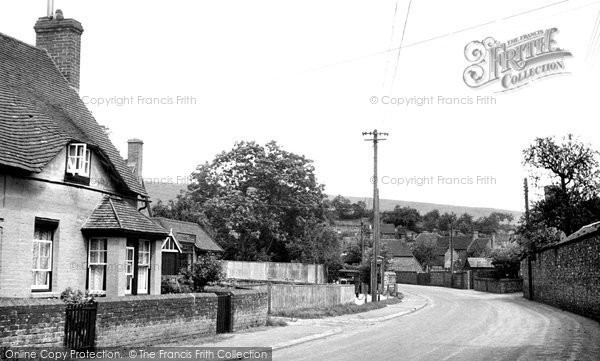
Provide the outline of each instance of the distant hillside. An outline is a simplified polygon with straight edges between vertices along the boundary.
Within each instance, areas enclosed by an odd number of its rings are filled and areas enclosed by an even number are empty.
[[[402,207],[409,207],[417,209],[422,215],[435,209],[436,209],[441,213],[449,213],[453,212],[458,215],[465,213],[472,215],[476,219],[480,217],[487,216],[493,212],[500,212],[512,214],[514,218],[514,221],[518,221],[522,214],[523,213],[518,211],[490,208],[460,206],[408,201],[383,199],[380,199],[380,207],[381,211],[386,211],[393,210],[397,204]],[[343,196],[352,202],[365,201],[368,207],[372,207],[372,198],[361,198],[359,197]],[[333,195],[329,197],[333,200]]]
[[[480,217],[486,216],[493,212],[501,212],[513,214],[515,222],[522,216],[522,212],[517,211],[489,208],[459,206],[407,201],[398,200],[380,199],[380,209],[383,211],[393,210],[396,205],[403,207],[411,207],[417,209],[422,215],[432,210],[436,209],[443,213],[447,212],[449,213],[453,212],[458,215],[465,213],[472,215],[476,219]],[[144,185],[154,204],[161,200],[165,202],[176,198],[180,191],[188,189],[186,184],[160,183],[149,183]],[[349,196],[345,197],[352,202],[365,201],[370,208],[372,200],[368,198],[353,197]],[[329,196],[331,199],[335,196]]]

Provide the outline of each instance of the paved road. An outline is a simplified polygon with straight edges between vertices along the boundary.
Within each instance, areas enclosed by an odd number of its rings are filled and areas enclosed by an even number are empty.
[[[500,295],[433,287],[402,285],[402,290],[426,297],[430,304],[422,310],[396,319],[372,325],[348,326],[342,334],[274,352],[274,360],[298,361],[305,360],[349,361],[354,360],[436,360],[587,360],[600,361],[600,323],[544,305],[523,299],[520,294]]]

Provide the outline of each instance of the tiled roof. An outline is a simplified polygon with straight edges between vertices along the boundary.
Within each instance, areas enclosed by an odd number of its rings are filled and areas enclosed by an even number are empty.
[[[478,238],[474,240],[473,240],[468,247],[467,251],[469,252],[482,251],[486,249],[489,249],[491,244],[491,238]]]
[[[410,248],[406,242],[398,240],[391,240],[384,243],[386,246],[388,250],[390,255],[394,257],[413,257],[413,254]]]
[[[421,265],[416,258],[412,257],[408,258],[409,257],[394,257],[390,262],[389,269],[395,271],[418,272],[424,271]]]
[[[490,259],[486,258],[474,257],[468,257],[467,260],[467,265],[471,268],[494,268],[493,264],[492,264]]]
[[[456,250],[466,250],[473,239],[473,237],[471,236],[456,236],[452,237],[453,248]],[[450,244],[450,238],[449,236],[445,236],[438,239],[438,246],[442,246],[448,249]]]
[[[381,223],[380,232],[383,234],[395,234],[396,232],[396,230],[394,224],[390,224],[384,223],[382,225]]]
[[[169,231],[170,229],[180,242],[194,242],[196,247],[201,250],[216,252],[222,252],[223,250],[197,223],[175,220],[162,217],[154,217],[151,219]]]
[[[422,232],[415,238],[415,241],[428,241],[437,242],[437,240],[441,237],[438,233]]]
[[[105,196],[101,203],[87,220],[82,227],[82,232],[89,232],[110,234],[115,233],[134,234],[151,237],[167,237],[170,233],[120,198]]]
[[[71,88],[46,51],[27,44],[0,33],[0,165],[22,169],[31,172],[39,172],[70,142],[75,141],[88,143],[104,160],[104,164],[117,182],[133,193],[145,196],[146,191],[127,166],[125,162],[106,134],[83,103],[76,91]]]

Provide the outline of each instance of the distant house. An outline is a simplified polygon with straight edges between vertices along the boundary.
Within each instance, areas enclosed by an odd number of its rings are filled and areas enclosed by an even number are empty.
[[[380,229],[381,239],[397,239],[398,237],[394,224],[382,223]]]
[[[455,263],[455,268],[462,269],[466,261],[467,255],[467,250],[469,246],[473,240],[473,236],[452,236],[452,250],[453,254],[452,257]],[[451,268],[451,263],[450,265],[451,257],[450,242],[451,236],[445,236],[438,239],[438,244],[445,246],[444,259],[444,268]]]
[[[196,223],[181,221],[160,217],[156,217],[151,219],[165,229],[169,231],[169,235],[162,244],[162,275],[174,275],[179,273],[180,269],[185,268],[189,268],[197,259],[198,255],[209,253],[209,252],[222,253],[223,249]]]
[[[414,256],[409,246],[405,241],[397,240],[390,240],[383,243],[387,249],[387,257],[391,260],[387,270],[396,271],[423,272],[423,267]]]

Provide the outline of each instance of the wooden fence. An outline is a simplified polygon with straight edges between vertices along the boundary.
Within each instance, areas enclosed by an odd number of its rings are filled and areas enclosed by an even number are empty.
[[[223,261],[223,267],[226,273],[226,278],[230,279],[260,281],[290,282],[297,283],[322,284],[327,282],[327,272],[323,265],[312,264],[290,263],[260,262],[253,262],[231,261]]]
[[[282,311],[307,308],[328,307],[343,304],[353,303],[355,299],[355,285],[349,285],[326,284],[314,285],[280,284],[271,283],[267,284],[243,285],[243,287],[265,292],[264,291],[268,292],[269,302],[269,313],[276,313]]]

